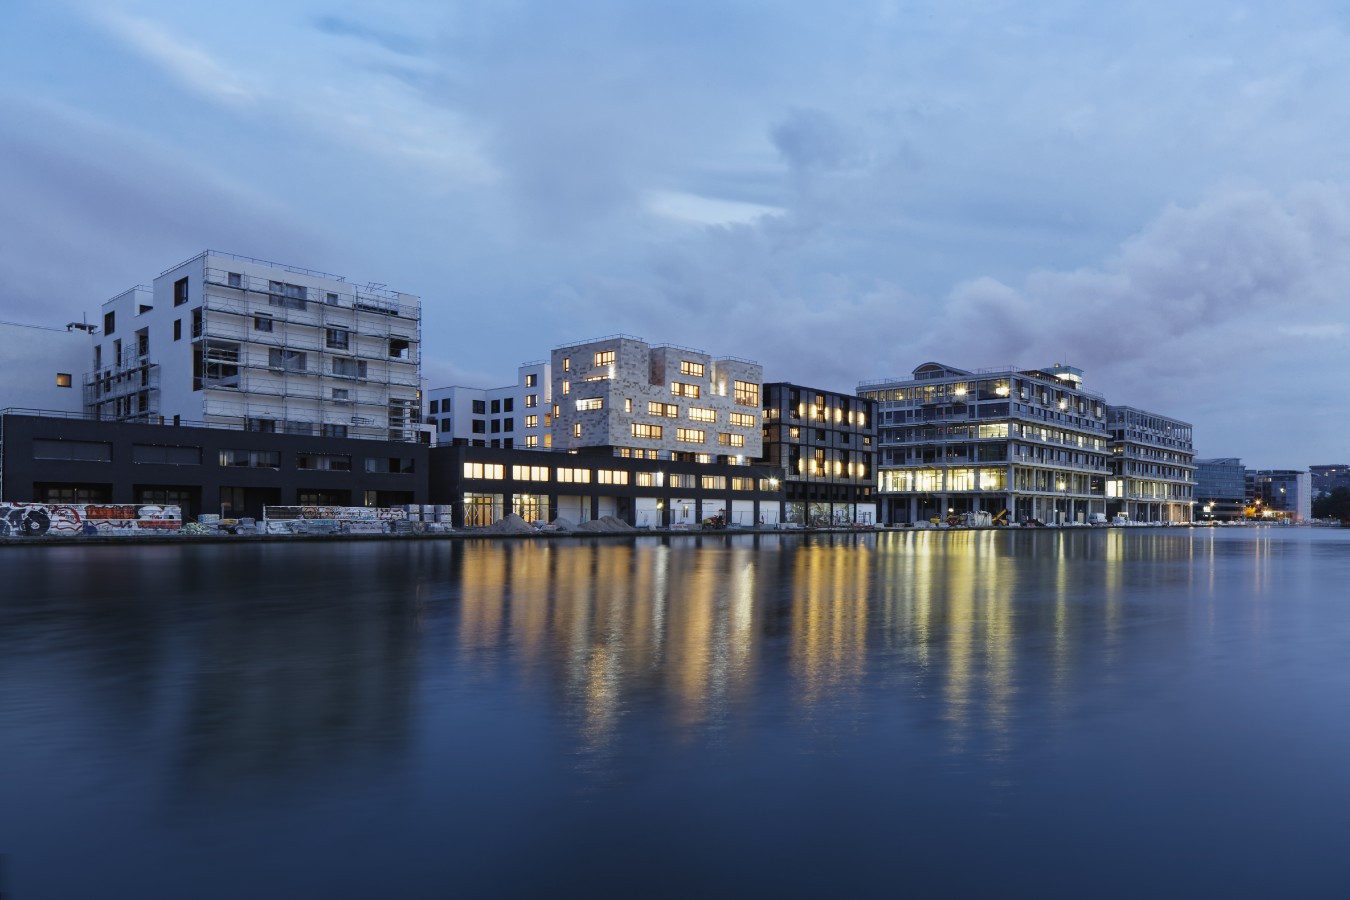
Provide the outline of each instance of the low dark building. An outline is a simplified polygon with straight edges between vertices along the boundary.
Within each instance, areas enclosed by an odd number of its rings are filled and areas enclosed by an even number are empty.
[[[814,526],[845,525],[857,522],[872,524],[876,521],[876,459],[875,400],[782,382],[763,385],[763,455],[758,462],[769,467],[785,484],[783,521]]]
[[[777,472],[763,466],[630,458],[603,451],[575,453],[465,446],[441,446],[430,450],[429,492],[433,503],[451,505],[455,527],[488,525],[513,512],[529,522],[553,522],[561,517],[576,523],[612,516],[636,527],[696,526],[708,519],[719,518],[722,522],[745,527],[776,523],[783,495]]]
[[[0,412],[0,500],[18,501],[158,504],[181,507],[185,521],[203,513],[261,517],[263,505],[386,506],[428,502],[428,446],[411,442],[314,436],[190,426],[98,421],[75,415],[63,417]]]

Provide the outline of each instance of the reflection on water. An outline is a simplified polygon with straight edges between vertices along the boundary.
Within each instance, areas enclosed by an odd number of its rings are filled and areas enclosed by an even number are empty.
[[[0,849],[58,870],[64,842],[108,833],[89,871],[104,872],[116,853],[144,857],[167,840],[185,857],[169,883],[193,882],[205,838],[250,846],[259,819],[274,824],[255,839],[288,842],[297,859],[331,840],[361,840],[421,872],[423,835],[453,836],[474,853],[450,854],[463,877],[482,877],[518,835],[573,815],[616,841],[639,796],[683,821],[762,829],[788,843],[817,828],[778,804],[817,809],[839,828],[840,815],[913,833],[899,810],[922,807],[934,836],[963,829],[1017,843],[990,823],[1017,816],[1031,835],[1069,841],[1059,825],[1084,795],[1125,822],[1129,800],[1096,772],[1149,768],[1141,790],[1185,790],[1205,773],[1156,756],[1160,747],[1232,757],[1262,715],[1334,749],[1350,751],[1345,728],[1322,714],[1313,698],[1348,687],[1343,655],[1350,619],[1342,599],[1350,562],[1350,533],[1277,530],[1105,529],[428,543],[4,548],[10,589],[0,608],[0,808],[34,810],[22,828],[0,817]],[[49,896],[76,895],[88,884],[63,870]],[[1279,752],[1268,749],[1243,778],[1251,790]],[[44,896],[30,866],[15,896]],[[1338,769],[1309,794],[1347,787]],[[309,871],[305,889],[330,889],[325,875]],[[554,834],[557,853],[589,852]],[[1192,799],[1208,815],[1223,803]]]

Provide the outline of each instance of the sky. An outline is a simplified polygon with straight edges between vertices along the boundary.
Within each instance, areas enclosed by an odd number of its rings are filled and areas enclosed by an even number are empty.
[[[208,248],[341,274],[421,296],[426,386],[512,384],[518,363],[546,357],[555,345],[618,333],[760,361],[768,379],[843,391],[935,361],[962,368],[1078,366],[1087,387],[1117,402],[1192,421],[1198,456],[1239,456],[1253,468],[1350,462],[1350,418],[1345,414],[1350,316],[1350,8],[1341,3],[1127,2],[884,2],[528,0],[233,0],[229,5],[136,0],[5,0],[0,6],[0,320],[54,326],[96,315],[101,302]]]

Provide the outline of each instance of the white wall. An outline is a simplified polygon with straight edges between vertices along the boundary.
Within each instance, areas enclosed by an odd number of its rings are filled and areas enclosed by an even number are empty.
[[[83,380],[91,368],[93,342],[89,334],[79,329],[52,328],[4,323],[0,323],[0,408],[22,408],[74,413],[83,412]],[[58,386],[58,375],[70,375],[70,387]]]

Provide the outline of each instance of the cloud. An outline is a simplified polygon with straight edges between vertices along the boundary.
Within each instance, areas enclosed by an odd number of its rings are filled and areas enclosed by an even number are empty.
[[[95,4],[89,7],[94,20],[143,58],[155,64],[181,84],[198,93],[219,101],[237,103],[255,99],[261,91],[237,74],[229,71],[196,42],[181,34],[172,32],[160,22],[126,13],[111,6]]]

